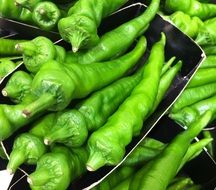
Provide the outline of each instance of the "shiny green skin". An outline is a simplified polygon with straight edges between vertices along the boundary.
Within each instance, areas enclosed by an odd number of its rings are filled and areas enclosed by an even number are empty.
[[[27,116],[33,115],[39,112],[46,110],[58,111],[62,110],[68,106],[72,99],[79,98],[83,98],[92,92],[97,90],[111,83],[120,78],[136,65],[139,60],[143,54],[146,48],[146,41],[143,36],[139,41],[136,46],[132,51],[117,59],[103,63],[96,63],[87,65],[75,64],[61,64],[55,61],[50,61],[44,64],[39,71],[35,76],[33,80],[32,87],[32,92],[36,95],[38,99],[27,106],[22,112]]]
[[[26,42],[19,43],[16,45],[16,49],[21,53],[23,54],[23,58],[24,64],[28,71],[32,72],[34,75],[39,70],[42,65],[48,61],[55,59],[56,53],[56,49],[52,41],[45,37],[41,36],[39,36],[30,41]]]
[[[164,61],[164,48],[166,39],[163,33],[161,40],[153,45],[150,55],[147,62],[145,65],[142,78],[138,85],[134,88],[130,96],[122,103],[118,109],[108,120],[103,127],[92,133],[88,140],[88,147],[90,151],[90,155],[87,163],[87,167],[89,171],[94,171],[105,165],[115,165],[119,163],[123,157],[125,153],[125,148],[131,141],[133,136],[139,135],[143,122],[151,111],[153,107],[155,99],[157,95],[161,72]]]
[[[206,58],[200,66],[200,68],[216,68],[216,55],[210,55],[206,57]]]
[[[194,16],[195,17],[190,17],[190,16],[180,11],[176,11],[171,15],[167,17],[180,29],[186,34],[192,38],[195,38],[197,35],[200,28],[203,24],[202,20],[198,17]]]
[[[1,59],[0,66],[0,79],[4,78],[5,76],[14,70],[15,70],[16,66],[17,66],[16,63],[15,63],[12,61],[8,59],[3,59],[2,61]]]
[[[46,141],[50,143],[56,142],[63,143],[68,146],[73,147],[81,146],[86,140],[88,136],[88,131],[94,131],[101,127],[105,123],[107,119],[119,106],[130,94],[134,87],[137,85],[141,78],[143,72],[139,72],[132,76],[127,77],[120,79],[104,88],[94,93],[88,98],[84,100],[76,106],[77,109],[66,110],[63,114],[58,117],[56,124],[52,126],[50,130],[45,137]]]
[[[212,96],[212,97],[200,101],[187,107],[185,107],[179,111],[174,113],[169,114],[169,117],[181,124],[187,126],[189,126],[192,122],[196,121],[199,116],[203,114],[205,111],[210,110],[214,113],[213,114],[212,121],[215,117],[216,119],[216,96]]]
[[[10,158],[7,167],[7,169],[13,173],[17,170],[20,165],[24,163],[31,164],[31,165],[36,164],[39,159],[46,151],[47,150],[41,138],[40,138],[29,133],[23,133],[15,139],[13,146],[12,152],[10,154]]]
[[[40,2],[42,2],[42,0],[15,0],[15,2],[17,5],[18,6],[25,8],[31,11],[32,11],[35,6]]]
[[[193,181],[189,178],[183,177],[182,179],[178,179],[177,181],[173,183],[168,186],[167,190],[181,190],[186,189],[190,186],[193,185]]]
[[[56,54],[55,60],[61,63],[63,63],[65,61],[66,55],[66,51],[62,46],[56,45],[55,44]]]
[[[111,190],[128,190],[129,189],[129,185],[131,181],[131,177],[128,177],[128,178],[121,182],[116,186]]]
[[[99,37],[97,33],[97,28],[100,24],[102,19],[108,16],[127,2],[127,0],[114,0],[116,1],[108,0],[79,0],[72,6],[68,12],[68,17],[63,18],[59,20],[58,25],[58,29],[61,36],[64,40],[71,43],[74,52],[81,48],[88,48],[92,47],[98,43],[99,39]]]
[[[213,18],[205,21],[203,26],[200,28],[197,36],[195,41],[197,41],[195,42],[202,46],[207,45],[215,45],[216,43],[216,36],[215,32],[216,24],[216,17]]]
[[[36,4],[33,9],[32,18],[35,24],[40,27],[40,28],[44,30],[49,31],[55,28],[58,22],[61,17],[61,13],[59,8],[53,3],[49,1],[43,1]]]
[[[99,42],[93,47],[83,52],[78,52],[74,54],[73,52],[67,52],[66,60],[64,60],[68,63],[73,63],[88,64],[100,61],[106,61],[110,59],[111,58],[117,57],[125,52],[131,45],[137,37],[142,35],[148,27],[149,24],[156,14],[159,8],[160,0],[152,0],[150,5],[147,7],[146,11],[141,14],[141,15],[131,20],[108,32],[101,36]]]
[[[192,141],[201,131],[208,123],[210,120],[212,115],[211,112],[207,112],[194,123],[186,130],[177,135],[162,152],[159,156],[149,162],[145,165],[134,175],[130,184],[129,190],[138,190],[142,189],[149,190],[155,189],[160,190],[166,190],[167,187],[172,179],[175,177],[182,160],[188,149]]]
[[[215,83],[211,83],[196,87],[192,88],[186,88],[177,100],[172,107],[170,112],[173,113],[175,113],[179,111],[185,107],[189,106],[200,101],[208,98],[216,94],[216,81]]]
[[[3,89],[2,91],[3,95],[5,95],[10,98],[13,102],[17,103],[21,103],[30,92],[30,90],[33,78],[31,75],[26,72],[22,71],[16,71],[16,72],[12,74],[12,75],[8,81],[6,85]]]
[[[165,8],[167,11],[168,12],[172,13],[176,11],[181,11],[191,16],[196,16],[203,20],[209,19],[210,18],[216,16],[216,5],[214,4],[206,3],[202,3],[196,0],[186,0],[188,1],[182,0],[166,0],[165,3]]]
[[[190,81],[187,87],[188,88],[196,87],[211,83],[216,82],[216,76],[215,78],[216,68],[207,68],[205,69],[200,69],[198,70]]]
[[[38,161],[36,170],[31,174],[30,174],[29,178],[31,182],[30,187],[34,190],[66,190],[72,180],[73,180],[82,174],[86,171],[85,166],[85,159],[86,161],[88,155],[87,151],[83,148],[77,149],[73,149],[75,150],[71,151],[65,147],[57,146],[56,146],[52,149],[51,153],[48,153],[42,156]]]

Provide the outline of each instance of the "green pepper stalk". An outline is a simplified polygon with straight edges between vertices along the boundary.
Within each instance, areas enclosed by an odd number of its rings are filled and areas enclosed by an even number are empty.
[[[174,104],[172,107],[170,112],[173,113],[175,113],[179,111],[185,107],[189,106],[202,100],[209,98],[214,95],[216,94],[216,83],[210,83],[208,84],[192,88],[186,88],[179,98],[178,99]]]
[[[76,179],[79,176],[86,171],[85,166],[85,162],[88,156],[88,155],[87,151],[83,148],[75,149],[71,151],[65,147],[57,146],[55,146],[52,151],[51,153],[44,154],[38,161],[36,170],[31,174],[29,176],[27,180],[30,185],[32,189],[38,189],[43,190],[41,189],[52,190],[66,190],[72,180]]]
[[[213,19],[210,19],[204,22],[204,25],[200,28],[197,36],[195,41],[197,41],[195,42],[202,46],[205,45],[215,45],[216,43],[216,36],[215,32],[216,24],[216,18],[211,18]]]
[[[96,62],[101,61],[106,61],[110,59],[110,58],[117,57],[125,52],[131,45],[135,40],[136,38],[140,36],[145,32],[149,25],[151,21],[155,16],[159,8],[160,0],[152,0],[150,5],[147,7],[146,11],[139,16],[127,22],[126,22],[115,29],[108,32],[103,35],[95,46],[89,49],[85,52],[77,52],[75,55],[73,52],[67,53],[66,60],[64,60],[68,63],[72,63],[74,62],[82,64],[87,64]]]
[[[205,60],[204,60],[200,66],[200,68],[216,68],[216,55],[211,55],[207,56]]]
[[[169,12],[181,11],[191,16],[196,16],[203,20],[209,19],[210,18],[216,16],[216,5],[214,4],[206,3],[202,3],[196,0],[186,0],[188,1],[182,0],[166,0],[165,3],[165,9]]]
[[[88,98],[84,100],[75,107],[78,109],[73,109],[66,111],[61,115],[59,116],[55,125],[51,127],[50,132],[49,130],[44,139],[45,144],[50,144],[54,142],[64,143],[66,145],[72,147],[81,146],[86,140],[88,135],[88,131],[94,131],[101,127],[105,123],[107,119],[119,106],[130,94],[134,87],[137,85],[141,78],[142,74],[142,68],[139,72],[131,76],[122,78],[102,89],[94,93]]]
[[[40,28],[44,30],[49,31],[53,29],[54,29],[58,22],[61,17],[61,13],[58,7],[53,3],[49,1],[43,1],[36,4],[33,9],[32,18],[35,24],[39,26]]]
[[[20,165],[24,163],[31,164],[31,165],[36,164],[40,157],[46,152],[46,148],[44,144],[42,139],[29,133],[23,133],[15,139],[13,146],[12,152],[10,154],[10,158],[7,167],[7,169],[11,174],[15,172]]]
[[[189,147],[191,142],[201,131],[208,123],[211,120],[212,114],[209,110],[186,130],[177,135],[162,152],[159,156],[149,162],[143,167],[134,175],[130,184],[129,190],[136,190],[141,189],[150,190],[154,189],[161,190],[165,190],[170,182],[176,174],[181,163],[182,159],[186,153]]]
[[[211,83],[216,82],[216,76],[215,78],[216,68],[207,68],[205,69],[200,69],[198,70],[190,81],[187,87],[188,88],[190,88],[200,86]]]
[[[39,71],[35,76],[33,80],[32,87],[32,92],[39,98],[24,108],[23,113],[23,117],[28,117],[47,110],[58,111],[62,110],[67,107],[72,99],[86,97],[90,93],[99,89],[113,82],[121,77],[125,74],[132,68],[136,65],[143,54],[146,48],[146,39],[143,37],[141,37],[135,48],[132,51],[117,59],[103,63],[96,63],[87,65],[75,64],[61,64],[55,61],[51,61],[44,64]]]
[[[125,153],[125,148],[131,141],[133,136],[139,135],[143,122],[151,111],[154,105],[154,102],[157,95],[161,72],[164,61],[164,49],[166,38],[162,32],[162,37],[158,42],[153,45],[150,55],[146,64],[145,65],[143,73],[143,77],[140,82],[133,90],[130,96],[122,103],[118,109],[108,120],[103,127],[92,133],[88,140],[88,146],[90,153],[88,161],[86,165],[89,171],[94,171],[105,165],[115,165],[119,163],[123,157]]]
[[[190,17],[190,16],[180,11],[177,11],[172,14],[173,15],[168,16],[164,16],[164,18],[170,20],[172,22],[181,30],[186,34],[192,38],[195,38],[197,35],[201,26],[204,24],[200,18],[195,16],[194,17]]]
[[[98,35],[97,34],[97,28],[100,24],[102,19],[108,16],[127,2],[127,0],[118,0],[114,1],[100,0],[101,1],[95,0],[91,0],[87,1],[83,0],[79,0],[72,6],[68,12],[68,17],[63,18],[59,20],[58,25],[59,32],[63,39],[66,41],[71,43],[73,52],[77,52],[80,48],[88,48],[92,47],[98,43],[99,39]]]
[[[39,36],[32,40],[27,42],[18,43],[16,46],[16,49],[23,54],[23,59],[25,67],[30,71],[30,72],[35,73],[39,70],[42,64],[50,60],[52,60],[55,58],[56,54],[56,49],[52,41],[45,37],[41,36]]]
[[[169,117],[183,125],[188,126],[193,122],[197,120],[197,118],[205,112],[205,111],[210,110],[212,111],[214,115],[213,115],[212,119],[214,119],[216,116],[216,97],[214,94],[214,96],[207,99],[202,100],[196,103],[189,106],[185,107],[179,111],[174,113],[170,113],[169,116]]]
[[[21,103],[30,92],[30,90],[33,78],[31,75],[23,71],[15,71],[17,72],[13,73],[6,85],[3,89],[2,92],[3,96],[9,97],[13,102],[17,103]]]

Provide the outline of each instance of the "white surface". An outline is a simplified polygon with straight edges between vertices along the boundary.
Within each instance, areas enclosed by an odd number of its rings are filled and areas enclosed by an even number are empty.
[[[7,190],[13,177],[13,175],[9,174],[10,173],[6,170],[1,170],[0,173],[0,189],[3,190]]]

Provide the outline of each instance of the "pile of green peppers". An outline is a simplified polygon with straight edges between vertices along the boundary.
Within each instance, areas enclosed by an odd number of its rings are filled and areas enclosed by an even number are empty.
[[[0,78],[2,82],[9,74],[9,78],[2,91],[2,95],[10,100],[10,104],[0,104],[0,142],[10,139],[13,134],[21,129],[25,131],[16,136],[9,154],[7,170],[10,174],[14,174],[22,164],[35,165],[35,170],[28,176],[27,181],[33,190],[66,190],[72,182],[89,171],[93,172],[104,166],[116,166],[124,158],[127,145],[140,134],[144,122],[156,109],[165,95],[182,66],[182,61],[172,57],[166,61],[165,56],[166,35],[162,32],[159,40],[147,51],[147,41],[144,34],[157,12],[161,11],[167,15],[163,17],[172,20],[181,30],[194,39],[204,48],[208,56],[179,99],[170,110],[169,116],[189,128],[176,136],[169,144],[165,144],[155,139],[145,138],[116,171],[93,189],[136,190],[140,189],[151,190],[166,190],[201,189],[200,185],[195,184],[188,176],[181,176],[181,170],[185,164],[199,155],[206,146],[211,148],[212,137],[208,133],[204,133],[204,138],[197,142],[191,143],[196,136],[216,117],[215,95],[216,89],[215,73],[216,57],[212,51],[216,37],[214,33],[214,18],[216,14],[215,5],[208,3],[202,3],[195,0],[180,6],[176,1],[165,1],[163,6],[161,0],[151,0],[146,10],[138,16],[102,35],[98,36],[97,29],[103,19],[124,6],[127,0],[80,0],[74,1],[10,0],[6,1],[0,0],[0,16],[25,22],[39,27],[47,31],[58,30],[63,40],[69,42],[73,48],[69,51],[54,43],[48,38],[40,36],[30,40],[0,38]],[[1,159],[7,159],[4,150],[0,146],[0,155]],[[15,70],[20,64],[25,66],[25,70]],[[197,12],[193,12],[193,7],[198,7]],[[142,59],[145,53],[147,60]],[[185,25],[185,20],[191,24]]]

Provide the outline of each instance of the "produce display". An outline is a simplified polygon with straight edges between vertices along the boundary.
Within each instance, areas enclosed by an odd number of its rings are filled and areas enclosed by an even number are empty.
[[[58,44],[46,36],[37,36],[31,39],[20,38],[0,38],[0,76],[2,88],[2,96],[9,101],[0,104],[0,141],[3,145],[10,141],[11,145],[7,148],[9,159],[5,154],[4,149],[0,145],[0,158],[7,161],[6,168],[9,174],[14,174],[23,165],[32,165],[33,168],[27,177],[28,188],[35,190],[62,190],[71,189],[69,185],[87,173],[93,173],[106,166],[114,167],[120,163],[127,153],[127,148],[134,139],[142,135],[143,123],[153,115],[171,87],[177,76],[181,78],[180,72],[185,61],[179,59],[174,53],[167,53],[166,48],[169,37],[166,32],[161,32],[158,39],[152,44],[145,34],[158,12],[163,18],[168,20],[193,39],[203,48],[208,56],[195,74],[182,94],[169,110],[167,114],[172,119],[185,126],[184,130],[178,134],[168,144],[147,136],[137,146],[120,166],[93,189],[136,190],[140,189],[151,190],[168,190],[201,189],[202,185],[195,182],[185,173],[183,168],[202,153],[205,146],[212,155],[214,151],[214,140],[210,132],[202,130],[216,119],[216,82],[215,78],[216,44],[216,5],[212,3],[194,0],[187,1],[169,1],[151,0],[146,8],[140,14],[108,31],[100,34],[98,29],[103,20],[127,4],[135,3],[127,0],[66,0],[62,1],[24,0],[0,0],[0,19],[11,19],[37,27],[44,31],[57,32],[69,47]],[[194,142],[195,137],[202,134],[199,141]]]

